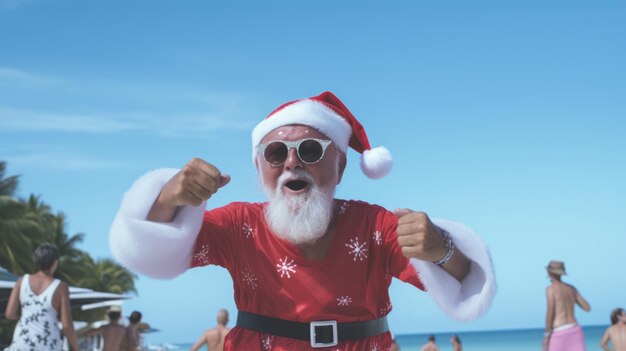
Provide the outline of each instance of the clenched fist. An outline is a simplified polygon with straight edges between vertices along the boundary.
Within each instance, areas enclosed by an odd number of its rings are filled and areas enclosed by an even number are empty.
[[[223,174],[214,166],[199,158],[193,158],[173,177],[164,185],[151,210],[148,216],[148,220],[163,222],[168,222],[172,220],[175,214],[176,210],[179,206],[199,206],[203,201],[208,200],[217,190],[230,182],[230,175]]]
[[[415,258],[421,260],[434,262],[441,259],[446,255],[447,251],[445,240],[439,228],[434,225],[426,213],[422,212],[416,212],[406,209],[397,209],[393,212],[398,216],[398,225],[397,230],[398,238],[398,242],[402,250],[403,255],[409,258]]]

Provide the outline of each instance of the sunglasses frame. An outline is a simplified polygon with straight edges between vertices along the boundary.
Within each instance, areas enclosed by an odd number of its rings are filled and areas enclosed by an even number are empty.
[[[304,163],[309,165],[317,163],[325,157],[325,152],[327,148],[332,142],[331,140],[320,139],[316,138],[303,138],[305,139],[294,140],[296,141],[278,140],[273,140],[269,142],[262,144],[257,145],[256,148],[257,154],[262,154],[265,161],[272,166],[278,167],[283,165],[287,159],[286,157],[281,163],[277,164],[273,164],[266,159],[265,152],[266,148],[273,143],[277,142],[281,143],[287,147],[287,158],[288,156],[289,152],[292,148],[296,148],[297,155],[300,161]],[[313,162],[308,162],[302,159],[299,148],[301,144],[307,141],[311,141],[312,140],[318,142],[322,148],[322,153],[319,159]]]

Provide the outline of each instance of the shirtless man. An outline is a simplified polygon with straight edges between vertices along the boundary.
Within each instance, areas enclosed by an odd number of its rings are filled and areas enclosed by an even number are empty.
[[[142,317],[142,313],[138,311],[133,311],[128,318],[129,322],[129,326],[125,327],[125,333],[124,337],[120,346],[120,351],[132,351],[141,350],[141,338],[139,330],[140,325]]]
[[[430,335],[428,339],[428,344],[427,342],[424,346],[423,344],[421,351],[439,351],[438,345],[436,344],[435,337],[434,335]]]
[[[608,341],[610,340],[612,344],[615,351],[626,351],[626,312],[621,308],[617,308],[612,311],[611,316],[611,321],[612,325],[606,331],[600,343],[601,347],[606,351],[612,351],[608,346]]]
[[[546,324],[543,343],[543,349],[550,351],[585,351],[584,334],[582,328],[578,325],[574,315],[574,307],[577,303],[584,311],[590,311],[590,307],[588,303],[573,286],[565,283],[561,281],[561,275],[565,275],[565,270],[564,263],[560,261],[550,261],[549,265],[546,267],[552,283],[546,288],[547,302]]]
[[[205,332],[196,343],[192,346],[191,351],[195,351],[199,350],[202,345],[206,344],[209,351],[222,351],[223,349],[225,336],[229,333],[230,328],[226,327],[228,323],[229,319],[228,310],[222,309],[218,311],[216,320],[218,325],[216,327]]]
[[[126,332],[126,328],[118,323],[121,316],[121,311],[119,307],[115,306],[110,309],[107,315],[109,316],[110,323],[89,331],[84,335],[90,336],[100,334],[102,334],[103,340],[103,351],[116,351],[120,350],[120,346]]]

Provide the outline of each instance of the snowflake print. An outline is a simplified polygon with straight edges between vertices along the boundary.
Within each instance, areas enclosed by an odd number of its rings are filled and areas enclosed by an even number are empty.
[[[270,350],[271,348],[272,336],[266,335],[262,340],[262,346],[264,350]]]
[[[250,225],[246,223],[244,223],[242,227],[242,229],[244,233],[246,238],[250,238],[250,237],[254,238],[255,237],[255,233],[254,228]]]
[[[382,233],[378,230],[373,233],[373,237],[376,243],[376,244],[380,246],[382,243]]]
[[[277,271],[277,272],[281,273],[281,278],[285,276],[285,274],[288,278],[292,277],[290,273],[296,273],[295,267],[297,267],[298,266],[293,263],[295,261],[293,260],[288,261],[288,257],[285,257],[285,259],[279,259],[279,263],[277,265],[276,263]]]
[[[348,296],[342,296],[338,298],[337,299],[337,305],[340,306],[347,306],[352,302],[352,298]]]
[[[193,260],[199,262],[197,263],[202,264],[206,265],[209,264],[209,245],[207,245],[203,244],[200,249],[200,250],[196,252],[193,256]]]
[[[249,287],[254,290],[258,286],[257,282],[258,280],[256,276],[248,269],[247,268],[243,271],[242,275],[242,279],[245,284]]]
[[[368,258],[366,252],[368,249],[364,247],[368,244],[366,242],[360,243],[359,242],[358,237],[357,237],[353,239],[350,239],[350,243],[346,243],[345,246],[351,249],[349,252],[350,254],[354,255],[353,261],[357,261],[357,257],[362,262],[364,258]]]
[[[390,301],[387,301],[386,306],[383,307],[379,309],[379,315],[382,316],[386,315],[391,311],[392,307],[392,305]]]
[[[379,351],[382,349],[380,349],[378,344],[376,343],[375,343],[371,346],[373,347],[369,350],[372,351]]]
[[[348,206],[349,208],[349,203],[346,201],[344,201],[340,206],[339,213],[340,215],[346,213]]]

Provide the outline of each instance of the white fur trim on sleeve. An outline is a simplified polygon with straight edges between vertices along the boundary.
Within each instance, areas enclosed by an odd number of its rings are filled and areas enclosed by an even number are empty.
[[[430,262],[414,259],[410,260],[419,273],[420,278],[429,294],[445,313],[457,320],[466,321],[474,320],[486,312],[493,300],[496,289],[495,275],[490,255],[487,248],[480,237],[469,228],[459,223],[439,219],[433,219],[433,223],[451,234],[454,244],[471,262],[470,271],[461,283],[440,267]]]
[[[148,173],[137,180],[124,196],[121,206],[113,222],[109,236],[110,249],[114,257],[123,265],[133,271],[155,278],[172,278],[184,272],[189,268],[194,242],[202,224],[203,215],[206,202],[197,207],[185,206],[180,208],[173,221],[169,223],[159,223],[146,220],[147,215],[165,183],[177,173],[178,169],[160,169]]]

